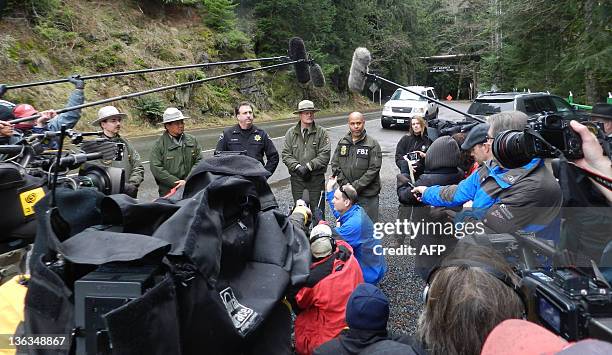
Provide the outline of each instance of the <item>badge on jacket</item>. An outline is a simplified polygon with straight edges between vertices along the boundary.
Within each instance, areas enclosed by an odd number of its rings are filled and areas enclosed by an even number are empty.
[[[254,140],[258,142],[261,140],[261,136],[258,134],[254,136]]]
[[[346,156],[348,152],[348,149],[346,145],[341,145],[340,148],[340,156]]]

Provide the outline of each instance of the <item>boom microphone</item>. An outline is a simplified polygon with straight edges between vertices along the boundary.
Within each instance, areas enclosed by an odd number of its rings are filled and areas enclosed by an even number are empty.
[[[369,72],[369,65],[371,61],[371,54],[366,48],[358,47],[354,53],[348,79],[348,89],[354,92],[361,93],[364,88],[366,80],[369,77],[374,80],[384,82],[414,94],[419,97],[430,102],[434,102],[443,107],[482,123],[487,122],[483,119],[457,109],[435,99],[429,97],[375,74]]]
[[[324,87],[325,85],[325,78],[321,69],[320,65],[316,64],[309,66],[309,71],[311,79],[312,82],[315,87]]]
[[[362,47],[358,47],[355,51],[353,57],[348,79],[348,86],[349,90],[359,93],[363,91],[367,76],[366,75],[368,72],[368,67],[371,61],[371,55],[367,48]]]
[[[305,48],[304,42],[301,38],[297,37],[292,37],[289,42],[289,56],[292,61],[303,60],[303,61],[294,64],[297,79],[299,83],[303,84],[307,84],[310,80],[310,74],[308,69],[308,65],[306,61],[307,55]]]

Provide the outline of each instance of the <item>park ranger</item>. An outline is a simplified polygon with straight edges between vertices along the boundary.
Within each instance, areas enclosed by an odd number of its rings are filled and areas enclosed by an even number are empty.
[[[324,128],[316,125],[314,120],[315,112],[319,111],[311,100],[304,100],[298,103],[298,110],[293,113],[299,115],[300,121],[286,132],[284,146],[281,154],[283,163],[287,166],[290,176],[291,188],[294,202],[302,197],[304,189],[308,189],[311,206],[318,207],[323,215],[325,210],[325,199],[323,195],[325,188],[325,174],[330,158],[331,147],[328,135]]]
[[[159,195],[164,196],[168,194],[173,188],[178,188],[185,185],[185,180],[195,165],[202,159],[201,148],[195,137],[184,132],[184,119],[189,117],[183,116],[181,111],[176,108],[170,107],[165,110],[162,123],[165,127],[165,131],[156,142],[151,152],[150,165],[151,171],[158,185]]]
[[[124,187],[124,193],[135,198],[137,197],[138,189],[144,178],[144,168],[141,162],[139,154],[127,140],[119,134],[123,119],[128,115],[120,112],[115,106],[104,106],[98,112],[97,119],[92,122],[92,126],[98,126],[102,129],[104,136],[113,142],[124,144],[124,153],[121,161],[109,160],[100,160],[91,162],[103,166],[121,168],[125,170],[126,181]]]
[[[379,212],[379,193],[381,189],[380,175],[380,171],[382,163],[382,152],[379,143],[373,138],[367,135],[365,128],[365,117],[359,112],[354,112],[348,115],[348,123],[350,131],[339,141],[334,153],[332,161],[332,170],[334,175],[337,176],[339,185],[350,184],[355,188],[358,194],[358,204],[363,207],[372,221],[377,223]]]

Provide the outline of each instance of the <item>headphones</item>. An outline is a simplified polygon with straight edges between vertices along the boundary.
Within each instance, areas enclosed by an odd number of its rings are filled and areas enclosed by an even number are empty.
[[[309,243],[311,244],[315,242],[316,240],[324,238],[328,239],[331,246],[331,253],[333,254],[336,250],[337,247],[335,237],[334,239],[332,235],[324,235],[320,234],[311,239],[310,239]]]
[[[513,290],[515,294],[519,297],[523,306],[523,318],[526,319],[527,306],[527,302],[524,295],[521,292],[520,287],[516,285],[510,276],[503,272],[489,265],[468,259],[457,259],[443,265],[439,265],[431,269],[427,277],[427,283],[423,293],[423,303],[426,304],[428,297],[429,288],[434,275],[439,269],[450,267],[458,267],[464,269],[473,268],[477,268],[494,277],[508,287]]]

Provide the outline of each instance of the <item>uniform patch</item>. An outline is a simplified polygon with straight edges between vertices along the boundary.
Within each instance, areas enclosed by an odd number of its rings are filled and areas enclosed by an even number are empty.
[[[341,145],[340,148],[340,156],[346,156],[348,152],[348,149],[346,145]]]
[[[254,140],[258,142],[261,141],[262,137],[258,134],[254,136]]]
[[[369,155],[369,148],[357,148],[356,151],[356,156],[359,158],[367,158]]]
[[[220,141],[223,140],[224,136],[223,133],[221,133],[218,140]]]

